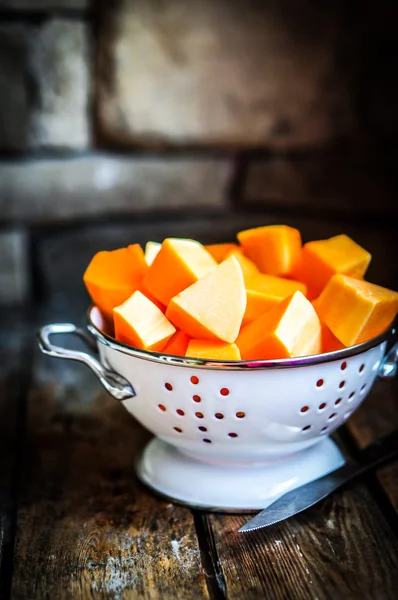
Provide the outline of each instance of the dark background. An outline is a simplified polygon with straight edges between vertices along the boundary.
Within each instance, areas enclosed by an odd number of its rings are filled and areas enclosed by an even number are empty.
[[[397,170],[396,3],[382,0],[376,4],[327,0],[283,1],[205,0],[160,2],[131,0],[93,2],[85,0],[0,0],[0,304],[16,306],[51,297],[66,314],[72,304],[88,304],[80,278],[92,254],[98,250],[175,235],[192,236],[204,242],[229,240],[242,227],[280,222],[299,226],[306,241],[346,231],[374,254],[369,279],[392,288],[397,285],[396,248]]]
[[[87,0],[0,0],[0,600],[120,598],[350,598],[396,600],[398,561],[398,464],[394,463],[358,480],[300,516],[250,536],[237,533],[247,516],[207,514],[158,499],[133,476],[135,461],[149,435],[100,385],[87,366],[42,356],[34,335],[41,324],[62,321],[83,322],[89,301],[82,283],[82,273],[95,251],[172,236],[191,236],[204,242],[230,240],[242,228],[270,223],[287,223],[299,227],[306,241],[346,232],[373,254],[369,280],[398,289],[397,254],[397,3],[331,0],[104,0],[90,4]],[[338,443],[349,456],[359,458],[359,450],[398,428],[397,380],[388,384],[380,381],[338,433]],[[344,401],[327,409],[345,415],[348,390]],[[77,347],[68,335],[53,342]]]

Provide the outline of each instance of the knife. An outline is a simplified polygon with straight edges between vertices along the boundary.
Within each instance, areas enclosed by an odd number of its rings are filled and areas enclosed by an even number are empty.
[[[345,484],[369,471],[381,466],[398,456],[398,429],[391,434],[382,438],[359,452],[356,461],[351,460],[336,470],[318,479],[303,485],[285,494],[279,498],[269,507],[259,513],[243,525],[238,531],[245,532],[267,527],[297,514],[314,505]]]

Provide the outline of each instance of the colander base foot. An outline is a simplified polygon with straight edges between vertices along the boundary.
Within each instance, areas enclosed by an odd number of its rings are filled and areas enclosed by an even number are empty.
[[[139,458],[136,468],[137,474],[141,481],[161,496],[178,503],[205,510],[221,512],[249,512],[267,507],[283,494],[304,484],[314,480],[343,465],[344,459],[337,445],[327,437],[315,445],[290,456],[260,464],[253,463],[242,468],[207,463],[197,460],[179,452],[176,448],[155,437],[148,444]]]

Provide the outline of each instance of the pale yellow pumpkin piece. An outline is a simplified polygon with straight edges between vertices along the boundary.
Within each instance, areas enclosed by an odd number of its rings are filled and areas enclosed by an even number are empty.
[[[152,351],[162,351],[176,330],[158,307],[139,291],[135,291],[129,299],[119,306],[113,309],[113,315],[116,339],[126,344],[139,348]]]
[[[175,326],[184,331],[192,338],[201,339],[221,340],[232,344],[237,338],[245,310],[246,304],[246,291],[242,271],[235,257],[231,256],[195,283],[173,298],[170,302],[165,315]]]

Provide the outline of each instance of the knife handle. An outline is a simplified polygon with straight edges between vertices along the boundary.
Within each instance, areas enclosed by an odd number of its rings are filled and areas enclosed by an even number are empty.
[[[317,484],[311,492],[314,496],[314,500],[318,501],[348,482],[348,481],[353,480],[367,472],[381,466],[398,455],[398,430],[397,430],[370,445],[358,453],[358,460],[354,461],[350,461],[337,470],[326,475],[317,480]]]
[[[356,460],[350,461],[334,473],[332,473],[320,479],[321,487],[329,488],[329,490],[334,490],[351,480],[355,479],[367,472],[378,468],[398,456],[398,429],[390,434],[378,440],[359,452]]]
[[[317,503],[349,481],[357,478],[370,470],[381,466],[398,456],[398,430],[373,443],[358,453],[357,460],[352,460],[346,463],[341,467],[320,478],[284,494],[273,504],[269,508],[265,509],[241,527],[238,531],[248,531],[270,525],[301,512]]]

